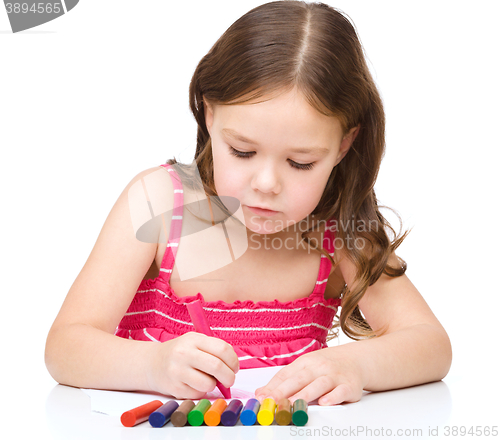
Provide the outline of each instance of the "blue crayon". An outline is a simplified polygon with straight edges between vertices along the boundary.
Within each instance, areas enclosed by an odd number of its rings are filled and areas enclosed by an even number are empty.
[[[248,426],[254,425],[257,420],[257,415],[259,411],[260,407],[260,402],[256,399],[253,398],[248,400],[240,415],[240,419],[243,425]]]
[[[165,425],[169,421],[172,414],[178,407],[180,405],[174,400],[170,400],[162,406],[149,415],[149,422],[152,427],[161,427]]]
[[[239,416],[241,411],[242,411],[243,405],[241,401],[237,399],[233,399],[229,404],[221,416],[221,423],[225,426],[232,426],[236,425]]]

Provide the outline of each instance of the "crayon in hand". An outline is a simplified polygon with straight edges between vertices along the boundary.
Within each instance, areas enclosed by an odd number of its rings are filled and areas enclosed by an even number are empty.
[[[205,335],[213,337],[214,335],[208,323],[201,304],[200,300],[196,300],[186,304],[189,314],[194,325],[196,331]],[[229,399],[231,398],[231,393],[230,388],[227,388],[223,385],[217,380],[216,381],[217,388],[221,391],[224,398]]]

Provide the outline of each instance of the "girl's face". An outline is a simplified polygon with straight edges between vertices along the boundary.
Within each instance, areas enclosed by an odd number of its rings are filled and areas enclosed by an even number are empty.
[[[344,136],[339,119],[321,114],[306,102],[302,95],[295,90],[261,103],[237,105],[212,105],[205,103],[206,124],[211,137],[214,168],[214,182],[218,195],[234,197],[241,202],[246,226],[249,230],[259,234],[274,234],[293,225],[306,218],[316,207],[322,195],[333,167],[345,156],[357,133],[357,127]]]

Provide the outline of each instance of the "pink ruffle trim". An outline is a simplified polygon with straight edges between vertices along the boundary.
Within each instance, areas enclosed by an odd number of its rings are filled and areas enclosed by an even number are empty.
[[[341,307],[341,298],[334,298],[324,299],[323,292],[314,292],[308,296],[289,301],[282,302],[276,299],[272,301],[261,301],[255,302],[251,300],[245,300],[243,301],[237,300],[231,303],[220,300],[214,301],[205,301],[201,293],[183,297],[179,297],[170,286],[159,276],[154,279],[143,280],[139,286],[138,291],[142,290],[159,289],[164,292],[177,304],[182,305],[199,299],[205,307],[217,308],[231,310],[237,308],[247,308],[251,309],[270,308],[308,308],[317,303],[322,301],[326,306]]]

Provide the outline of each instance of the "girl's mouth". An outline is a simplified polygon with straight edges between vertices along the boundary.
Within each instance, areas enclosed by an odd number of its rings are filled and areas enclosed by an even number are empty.
[[[246,207],[252,212],[257,215],[262,216],[268,217],[273,216],[279,213],[279,211],[275,211],[261,208],[248,206]]]

